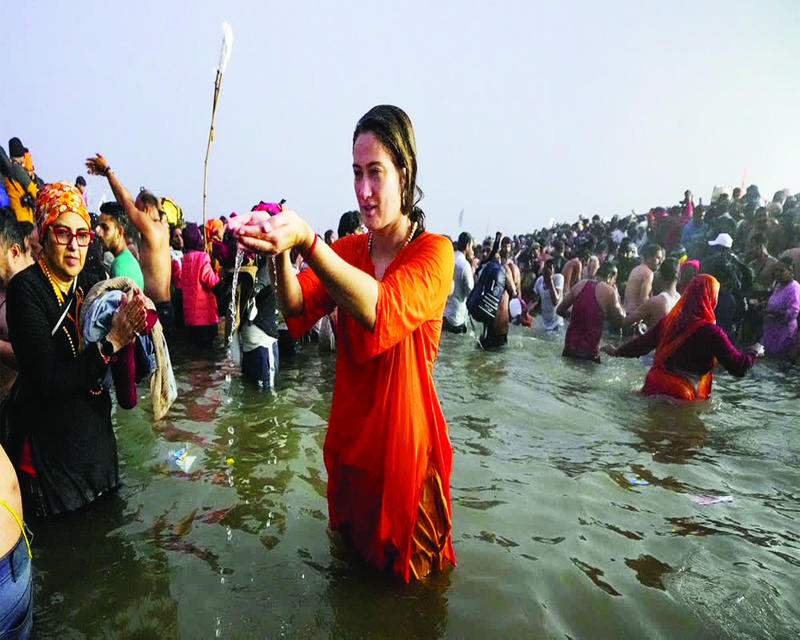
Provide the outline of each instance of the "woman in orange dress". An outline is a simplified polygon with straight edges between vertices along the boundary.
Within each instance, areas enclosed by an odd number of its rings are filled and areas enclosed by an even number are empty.
[[[424,231],[424,214],[416,205],[422,193],[416,186],[417,165],[414,133],[408,116],[398,107],[383,105],[373,108],[358,121],[353,138],[354,187],[363,221],[369,234],[343,237],[330,247],[318,239],[311,227],[293,211],[284,210],[272,217],[266,212],[253,212],[233,219],[229,225],[245,247],[275,256],[277,295],[291,333],[300,337],[321,317],[338,307],[337,359],[332,406],[323,454],[328,475],[328,503],[331,529],[341,532],[370,564],[382,569],[387,567],[406,581],[456,563],[451,538],[450,474],[452,465],[452,448],[431,375],[442,326],[442,317],[454,270],[454,254],[450,240]],[[310,268],[295,275],[288,253],[296,246]]]

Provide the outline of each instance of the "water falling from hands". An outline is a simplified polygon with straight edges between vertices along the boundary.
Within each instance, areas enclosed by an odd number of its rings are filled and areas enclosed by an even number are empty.
[[[230,320],[230,329],[226,339],[226,345],[230,356],[232,336],[238,328],[237,321],[237,295],[238,279],[244,257],[244,250],[238,247],[236,255],[231,286],[231,295],[228,312],[228,316]]]

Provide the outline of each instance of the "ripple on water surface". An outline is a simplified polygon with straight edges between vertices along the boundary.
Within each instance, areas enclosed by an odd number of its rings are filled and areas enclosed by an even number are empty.
[[[322,449],[331,395],[334,357],[318,354],[315,344],[302,345],[296,360],[283,362],[276,393],[264,393],[244,383],[221,351],[192,352],[179,348],[173,354],[180,396],[166,420],[151,425],[145,398],[134,411],[114,411],[125,487],[117,494],[79,515],[36,528],[36,618],[40,637],[361,637],[784,638],[800,634],[800,492],[797,485],[799,408],[796,379],[763,362],[743,381],[718,372],[712,400],[691,407],[638,395],[646,370],[636,361],[606,360],[600,365],[561,359],[561,343],[514,327],[505,352],[487,353],[474,348],[474,336],[443,336],[434,375],[454,448],[452,487],[454,541],[459,567],[407,587],[364,566],[328,529]],[[186,474],[167,456],[183,446],[195,460]]]

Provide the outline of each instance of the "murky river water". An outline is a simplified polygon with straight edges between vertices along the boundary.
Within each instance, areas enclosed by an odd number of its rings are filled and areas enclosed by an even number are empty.
[[[712,401],[690,408],[637,395],[646,370],[636,361],[607,360],[600,366],[565,361],[560,356],[561,343],[534,337],[530,331],[514,328],[504,353],[483,353],[463,336],[444,335],[434,375],[454,446],[452,488],[455,549],[459,567],[408,587],[364,567],[328,533],[322,446],[332,390],[334,356],[317,354],[316,345],[305,345],[294,361],[282,363],[277,394],[267,395],[242,381],[221,352],[173,351],[180,396],[167,419],[153,427],[145,404],[132,411],[115,410],[124,489],[79,516],[34,528],[36,623],[41,638],[121,637],[152,638],[788,638],[800,635],[800,392],[796,370],[786,375],[764,361],[743,381],[718,372]],[[185,444],[196,459],[186,474],[167,457]],[[724,502],[696,504],[709,496],[725,496]]]

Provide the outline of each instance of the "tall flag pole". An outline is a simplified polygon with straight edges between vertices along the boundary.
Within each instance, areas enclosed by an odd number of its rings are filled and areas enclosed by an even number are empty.
[[[208,161],[211,143],[214,136],[214,122],[222,77],[227,66],[231,53],[233,42],[233,36],[232,29],[229,23],[223,22],[222,27],[223,35],[219,63],[216,69],[212,110],[210,129],[204,165],[203,190],[203,231],[204,243],[208,241],[205,234],[206,216],[206,202],[207,194],[206,190]]]

